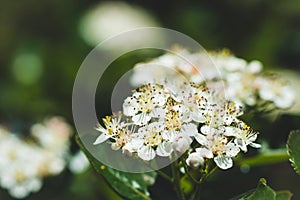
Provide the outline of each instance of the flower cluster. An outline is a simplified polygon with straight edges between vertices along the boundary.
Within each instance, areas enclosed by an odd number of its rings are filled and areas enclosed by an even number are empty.
[[[122,149],[123,153],[136,155],[141,159],[147,161],[154,159],[156,156],[169,157],[173,152],[177,155],[183,155],[189,148],[191,153],[195,148],[195,152],[189,154],[186,163],[192,167],[197,167],[204,164],[205,159],[214,159],[215,163],[222,169],[227,169],[233,166],[231,158],[236,156],[240,151],[247,152],[247,146],[260,147],[254,142],[258,134],[251,130],[250,127],[237,118],[243,114],[242,107],[238,104],[234,102],[225,100],[216,93],[208,89],[205,84],[197,84],[190,82],[177,85],[166,81],[158,83],[149,83],[134,90],[132,95],[126,98],[123,105],[123,114],[114,115],[103,118],[103,125],[98,125],[97,129],[101,134],[95,141],[95,145],[108,141],[114,150]],[[127,116],[127,120],[122,120],[123,115]]]
[[[216,86],[216,90],[224,90],[227,98],[240,103],[245,106],[252,106],[261,105],[266,103],[276,108],[285,109],[292,106],[295,98],[295,94],[288,84],[273,75],[265,75],[262,71],[263,66],[261,62],[255,60],[248,62],[231,54],[227,49],[220,52],[211,52],[207,53],[203,51],[202,52],[190,53],[186,50],[181,48],[174,48],[173,53],[167,53],[146,63],[139,63],[135,66],[133,75],[131,79],[132,85],[139,86],[148,82],[162,82],[167,79],[168,81],[181,80],[184,78],[189,81],[200,83],[204,81]]]
[[[54,117],[46,120],[42,123],[39,123],[32,126],[30,136],[30,140],[23,140],[1,126],[0,131],[0,186],[8,190],[11,196],[15,198],[24,198],[32,192],[38,192],[42,186],[42,178],[47,176],[56,175],[62,172],[66,164],[66,156],[68,155],[69,147],[69,139],[71,135],[71,130],[68,124],[67,124],[60,118]]]

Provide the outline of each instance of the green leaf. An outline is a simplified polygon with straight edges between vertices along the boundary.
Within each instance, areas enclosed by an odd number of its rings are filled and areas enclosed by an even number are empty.
[[[255,191],[249,195],[250,196],[243,198],[246,200],[274,200],[276,199],[276,195],[275,191],[270,188],[267,184],[265,179],[260,179],[259,183]]]
[[[290,200],[292,195],[289,191],[282,191],[276,192],[271,188],[268,186],[265,179],[261,178],[256,189],[253,189],[246,192],[232,199],[233,200],[239,199],[240,200]]]
[[[291,192],[287,191],[279,191],[277,192],[276,193],[276,200],[291,200],[292,194]]]
[[[294,168],[297,174],[298,173],[300,176],[300,130],[295,130],[290,132],[287,144],[288,154],[289,154],[291,163]]]
[[[151,200],[147,187],[155,183],[156,176],[156,172],[149,172],[140,174],[134,173],[130,173],[119,171],[104,165],[92,156],[83,145],[79,137],[76,135],[76,140],[81,149],[86,155],[90,162],[97,172],[103,176],[107,182],[112,188],[114,190],[120,195],[131,200]]]

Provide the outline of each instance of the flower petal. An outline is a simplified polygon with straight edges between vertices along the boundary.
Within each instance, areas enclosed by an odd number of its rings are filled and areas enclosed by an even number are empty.
[[[164,143],[159,144],[156,150],[157,155],[165,157],[165,156],[169,156],[172,152],[173,148],[172,150],[172,146],[171,143],[167,142],[162,142]]]
[[[159,106],[163,106],[165,103],[166,99],[164,94],[162,93],[160,94],[158,94],[154,95],[152,101],[158,105]]]
[[[192,144],[192,139],[188,136],[186,136],[182,134],[177,134],[179,135],[176,135],[172,141],[173,143],[173,148],[180,153],[184,153],[190,146],[191,142]]]
[[[211,159],[211,158],[215,157],[214,156],[211,150],[210,150],[206,148],[197,148],[196,151],[200,156]]]
[[[151,117],[146,113],[142,112],[144,113],[141,113],[132,117],[132,119],[135,123],[137,125],[145,125],[149,120],[150,122]]]
[[[124,151],[128,151],[132,153],[132,152],[136,152],[138,148],[139,149],[142,146],[144,141],[141,139],[135,138],[133,139],[132,139],[126,144],[125,145],[122,149]]]
[[[109,137],[110,139],[110,136],[105,134],[101,134],[101,135],[97,137],[97,138],[93,144],[95,145],[105,142]]]
[[[242,151],[247,152],[247,146],[245,142],[245,141],[240,138],[236,138],[234,141],[235,143]]]
[[[219,155],[215,157],[214,156],[214,160],[217,166],[222,169],[225,170],[231,168],[233,166],[233,162],[231,158],[225,155],[221,154]]]
[[[234,143],[231,142],[229,143],[225,146],[226,151],[226,155],[230,157],[235,157],[240,151],[239,147]]]
[[[202,145],[206,145],[208,141],[206,137],[202,134],[197,133],[195,136],[196,141],[200,144]]]
[[[165,110],[163,108],[159,107],[158,108],[154,108],[150,114],[151,117],[158,118],[164,118],[165,116]]]
[[[261,144],[255,143],[250,143],[249,145],[254,148],[261,148]]]
[[[197,122],[204,123],[206,121],[206,117],[201,114],[203,113],[198,112],[198,110],[191,112],[191,116],[193,120]]]
[[[205,135],[210,135],[215,132],[215,129],[209,126],[205,125],[203,126],[202,126],[200,130],[202,134],[203,133]]]
[[[230,137],[231,136],[236,137],[237,136],[236,129],[237,128],[231,127],[225,127],[225,131],[224,134],[225,136],[229,136]]]
[[[139,157],[144,160],[147,161],[151,160],[155,157],[156,153],[155,155],[155,150],[153,149],[149,146],[143,146],[139,148],[137,152]]]
[[[190,124],[186,124],[182,125],[181,130],[180,132],[184,135],[192,137],[196,135],[198,132],[197,126],[195,124],[189,123]]]
[[[134,99],[131,97],[127,97],[124,101],[123,105],[123,109],[124,115],[129,116],[134,116],[138,111],[138,105],[136,101],[136,99]]]

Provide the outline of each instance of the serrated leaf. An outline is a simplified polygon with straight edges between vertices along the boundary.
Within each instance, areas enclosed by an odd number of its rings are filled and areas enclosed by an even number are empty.
[[[287,146],[288,154],[289,154],[291,163],[294,168],[297,174],[298,173],[300,176],[300,130],[293,130],[295,131],[291,131],[288,138]]]
[[[103,176],[107,182],[119,195],[132,200],[151,200],[148,194],[149,194],[147,187],[153,185],[155,181],[156,177],[156,172],[147,172],[142,174],[122,172],[106,166],[92,156],[86,149],[83,145],[79,137],[76,135],[76,140],[81,149],[86,155],[90,162],[97,172]]]

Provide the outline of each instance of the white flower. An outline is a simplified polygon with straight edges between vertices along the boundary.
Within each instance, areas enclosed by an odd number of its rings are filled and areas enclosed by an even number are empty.
[[[197,66],[202,64],[205,59],[202,54],[198,53],[192,54],[186,50],[182,48],[173,48],[171,51],[175,53],[167,53],[157,58],[153,59],[148,62],[144,63],[138,63],[134,68],[134,72],[131,78],[131,84],[134,86],[140,86],[141,84],[145,84],[145,81],[151,82],[156,81],[162,84],[165,80],[173,82],[181,83],[186,82],[191,80],[189,79],[202,80],[206,80],[201,75],[199,70],[198,70]]]
[[[84,15],[80,21],[79,31],[80,35],[84,40],[87,43],[92,46],[96,46],[101,42],[111,37],[123,32],[142,27],[155,27],[159,26],[158,22],[154,19],[152,15],[145,10],[138,6],[133,6],[129,4],[122,1],[116,1],[112,2],[106,1],[108,2],[102,2],[95,6]],[[124,37],[121,39],[117,40],[117,43],[111,43],[105,46],[108,50],[114,51],[118,48],[125,49],[130,44],[139,44],[138,41],[140,40],[132,40],[128,44],[129,37]],[[153,43],[159,41],[159,34],[154,34],[143,32],[144,33],[139,35],[139,39],[142,41],[146,40]]]
[[[7,138],[2,141],[0,145],[0,154],[1,158],[0,169],[0,185],[4,188],[8,189],[12,197],[19,198],[23,198],[30,194],[29,193],[38,191],[41,187],[42,184],[39,175],[39,171],[38,171],[40,163],[39,162],[42,155],[40,151],[28,145],[12,135],[8,135]],[[14,148],[17,144],[18,148]]]
[[[204,115],[206,119],[205,124],[210,126],[214,128],[217,128],[221,126],[228,126],[232,124],[233,122],[237,121],[237,117],[241,116],[243,114],[242,107],[238,104],[234,102],[229,101],[225,101],[221,99],[220,99],[215,103],[211,103],[207,106],[206,110],[206,114]]]
[[[262,99],[269,101],[274,102],[275,106],[279,108],[285,109],[291,107],[294,102],[295,98],[295,96],[294,92],[290,87],[274,77],[271,77],[267,78],[262,78],[258,79],[258,83],[260,87],[259,90],[259,94]]]
[[[186,163],[190,166],[195,168],[201,165],[202,166],[204,164],[205,160],[205,158],[212,159],[214,156],[211,150],[208,149],[204,147],[199,147],[201,148],[196,148],[196,152],[190,153],[186,161]]]
[[[257,139],[257,133],[252,130],[251,130],[249,126],[242,122],[239,122],[238,127],[226,127],[225,130],[226,130],[224,134],[227,136],[230,136],[235,137],[234,142],[242,151],[247,152],[247,146],[249,145],[255,148],[259,148],[262,146],[259,144],[253,142]]]
[[[68,147],[69,141],[68,143],[69,138],[72,134],[70,126],[60,117],[52,117],[47,119],[42,123],[38,123],[34,124],[31,128],[31,135],[36,138],[41,145],[45,148],[49,149],[53,149],[50,151],[64,151],[61,149],[65,149],[67,145]]]
[[[107,116],[104,118],[102,120],[104,124],[104,128],[101,124],[98,124],[98,127],[95,129],[97,130],[101,133],[100,136],[98,136],[94,143],[94,145],[96,145],[104,142],[110,138],[112,138],[116,136],[122,132],[122,127],[123,129],[126,125],[123,121],[121,124],[121,115],[117,117],[115,116]]]
[[[134,93],[131,97],[126,98],[123,105],[123,111],[126,116],[130,116],[132,117],[132,121],[137,125],[143,125],[150,121],[151,117],[154,116],[154,112],[157,110],[155,109],[162,106],[165,104],[167,97],[164,93],[164,92],[160,86],[156,84],[149,84],[147,85],[142,87],[138,89],[138,91]]]
[[[218,129],[213,128],[205,125],[201,127],[201,130],[202,134],[200,133],[196,134],[195,138],[198,142],[198,143],[202,145],[202,148],[198,150],[199,156],[201,151],[201,153],[203,157],[212,158],[212,155],[214,155],[214,160],[218,167],[222,169],[227,169],[231,167],[232,167],[232,162],[231,158],[236,156],[239,152],[239,148],[231,141],[224,135],[224,128],[221,127]]]
[[[90,167],[89,162],[87,158],[84,153],[80,150],[72,157],[72,158],[69,164],[69,169],[70,169],[72,173],[77,174],[81,173],[85,171]]]
[[[0,125],[0,138],[1,136],[0,145],[0,186],[8,190],[10,195],[15,198],[24,198],[32,192],[38,192],[42,186],[42,178],[51,175],[56,175],[62,172],[66,164],[66,158],[68,154],[69,144],[69,138],[71,135],[71,131],[68,124],[66,124],[60,117],[54,117],[46,120],[42,123],[34,124],[31,128],[31,136],[38,141],[29,143],[20,139],[13,134],[2,130]]]
[[[254,106],[260,102],[260,99],[266,100],[272,102],[276,107],[285,109],[291,106],[294,100],[294,94],[290,88],[277,83],[280,81],[273,81],[261,74],[263,66],[261,62],[257,60],[253,60],[249,62],[241,58],[237,58],[227,50],[224,50],[220,52],[210,52],[208,57],[205,52],[199,52],[191,53],[182,48],[174,48],[173,51],[179,55],[167,53],[146,63],[138,63],[134,69],[134,73],[132,77],[132,82],[135,86],[147,80],[151,82],[155,81],[162,82],[165,80],[170,83],[176,82],[180,84],[191,81],[198,83],[206,81],[219,92],[225,92],[226,98],[233,101],[239,102],[239,104],[244,105]],[[174,87],[171,86],[170,92],[174,91]],[[177,102],[177,96],[173,95],[174,98]],[[147,65],[147,69],[143,69],[146,67],[138,67]]]
[[[204,158],[206,158],[210,159],[214,157],[214,156],[211,150],[208,149],[204,147],[199,147],[201,148],[197,148],[195,149],[198,154]]]
[[[186,160],[187,165],[191,167],[196,168],[203,165],[204,163],[204,158],[197,153],[198,152],[194,152],[190,154],[189,154],[188,158]]]
[[[182,125],[181,129],[175,134],[172,135],[172,139],[171,137],[170,140],[172,144],[174,149],[181,154],[185,152],[190,146],[191,142],[192,144],[192,139],[198,132],[197,127],[195,124],[189,123],[190,124],[186,124]]]
[[[124,149],[130,152],[137,152],[138,157],[139,157],[144,160],[148,161],[154,159],[156,155],[162,156],[164,157],[169,156],[172,152],[173,151],[171,143],[168,141],[164,140],[163,135],[164,127],[162,123],[158,122],[154,122],[139,128],[139,129],[137,133],[133,134],[131,139],[124,147]]]
[[[165,90],[167,91],[175,102],[178,102],[171,108],[173,109],[179,113],[183,122],[190,122],[192,121],[204,123],[206,119],[205,118],[206,108],[208,105],[208,99],[210,95],[205,85],[203,84],[197,85],[199,84],[186,83],[174,85],[170,82],[166,82],[164,85]]]
[[[134,72],[132,76],[130,78],[130,84],[136,87],[139,87],[148,83],[155,83],[153,82],[159,83],[163,83],[168,76],[171,77],[175,76],[176,71],[172,70],[172,69],[160,64],[149,62],[151,63],[138,63],[138,64],[134,66],[133,72]]]

